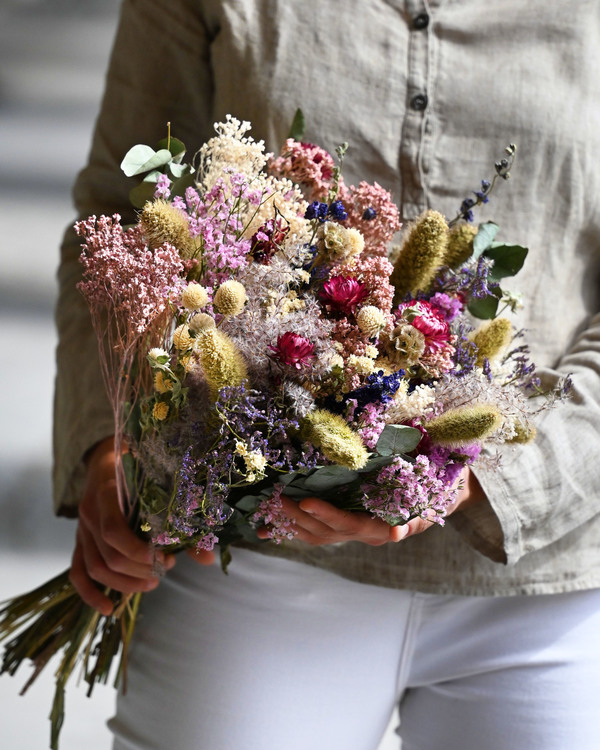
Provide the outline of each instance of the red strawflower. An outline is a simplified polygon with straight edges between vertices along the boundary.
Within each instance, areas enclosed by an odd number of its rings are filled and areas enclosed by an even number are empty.
[[[272,356],[283,364],[292,366],[298,369],[307,364],[310,359],[314,356],[314,344],[304,337],[292,332],[286,332],[278,337],[276,346],[268,345],[274,354]]]
[[[347,278],[343,276],[334,276],[324,284],[323,290],[320,295],[323,302],[333,308],[342,312],[347,315],[354,313],[358,305],[365,300],[369,293],[369,291],[366,285],[352,277]]]

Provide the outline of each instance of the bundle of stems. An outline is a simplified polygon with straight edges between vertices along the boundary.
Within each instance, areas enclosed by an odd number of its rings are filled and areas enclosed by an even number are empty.
[[[0,642],[6,641],[0,673],[15,674],[24,661],[32,661],[34,670],[21,691],[22,696],[53,658],[62,653],[55,675],[55,691],[50,716],[51,728],[50,749],[58,750],[59,737],[65,714],[65,687],[79,661],[83,678],[88,684],[87,696],[91,696],[95,683],[108,681],[114,657],[119,659],[114,682],[115,687],[121,685],[126,690],[127,657],[128,647],[135,625],[141,594],[124,595],[109,591],[105,592],[114,600],[115,606],[111,615],[102,615],[83,602],[69,580],[69,570],[66,570],[36,589],[2,603],[0,610]]]

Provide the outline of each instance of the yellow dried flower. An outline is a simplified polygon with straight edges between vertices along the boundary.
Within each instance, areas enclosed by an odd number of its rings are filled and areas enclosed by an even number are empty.
[[[167,418],[169,411],[169,406],[165,402],[159,401],[154,404],[152,414],[153,418],[158,421],[163,421]]]
[[[151,349],[148,353],[148,357],[150,361],[151,365],[157,363],[160,357],[169,357],[169,353],[162,348],[155,347]]]
[[[354,370],[360,375],[371,375],[375,370],[375,364],[373,359],[369,357],[363,356],[350,355],[347,361],[347,365]]]
[[[360,232],[354,228],[347,228],[339,224],[332,222],[326,222],[322,228],[324,250],[324,254],[327,258],[338,261],[347,260],[360,254],[364,248],[364,238]]]
[[[204,313],[200,313],[193,316],[189,322],[189,329],[197,334],[200,331],[209,328],[215,328],[216,324],[214,318],[208,314]]]
[[[478,231],[477,227],[467,223],[455,225],[449,232],[447,245],[443,260],[443,264],[453,268],[457,268],[462,265],[470,258],[473,253],[473,240]]]
[[[202,309],[208,302],[208,293],[205,287],[195,282],[190,282],[182,294],[182,304],[184,308],[192,312]]]
[[[384,328],[386,324],[386,316],[378,307],[371,305],[366,305],[360,309],[356,318],[359,329],[370,337],[377,336]]]
[[[202,366],[211,393],[211,397],[216,400],[220,389],[226,386],[239,386],[248,378],[247,369],[241,354],[232,340],[225,334],[215,328],[207,328],[198,332],[197,340],[198,357]]]
[[[429,436],[434,443],[457,447],[484,440],[496,431],[502,423],[502,415],[494,405],[488,404],[477,404],[475,405],[451,409],[425,423],[424,426]]]
[[[178,351],[182,352],[190,350],[194,347],[195,339],[190,335],[190,331],[187,325],[183,324],[176,328],[173,334],[173,344]]]
[[[154,385],[155,389],[158,393],[163,394],[169,392],[173,389],[174,383],[172,379],[165,375],[164,371],[157,371],[154,377]]]
[[[228,317],[234,317],[242,312],[247,301],[247,296],[244,286],[240,282],[233,280],[228,280],[222,284],[215,293],[213,302],[216,310],[220,313]]]
[[[149,246],[153,249],[158,247],[167,242],[175,246],[183,258],[191,258],[195,256],[197,248],[194,239],[190,236],[188,219],[184,212],[167,201],[159,199],[145,203],[140,216],[140,221],[144,234]]]
[[[395,286],[395,301],[399,301],[404,298],[407,293],[415,294],[420,290],[425,292],[433,280],[438,269],[442,265],[446,250],[448,238],[448,228],[447,223],[443,215],[436,211],[428,210],[417,219],[401,249],[394,265],[394,269],[389,281]]]
[[[491,362],[502,353],[511,341],[513,332],[512,323],[506,318],[495,318],[482,324],[470,337],[477,348],[477,354],[476,365],[482,367],[486,358]]]
[[[378,357],[379,353],[377,347],[371,344],[370,344],[365,347],[365,356],[366,356],[372,359],[376,359]]]
[[[341,416],[322,409],[318,409],[309,413],[302,422],[301,431],[301,437],[321,450],[326,457],[335,463],[351,469],[359,469],[365,466],[368,459],[368,452],[359,435],[352,430]]]

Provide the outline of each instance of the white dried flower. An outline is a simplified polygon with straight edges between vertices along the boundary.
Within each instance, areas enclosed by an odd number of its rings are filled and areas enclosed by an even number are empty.
[[[243,284],[235,280],[228,280],[222,284],[215,293],[213,302],[216,310],[227,317],[234,317],[240,314],[243,310],[248,298]]]
[[[187,325],[183,324],[176,328],[173,334],[173,344],[178,351],[182,352],[190,350],[194,347],[195,339],[190,335],[190,331]]]
[[[216,326],[215,320],[209,315],[205,313],[200,313],[191,318],[189,325],[189,329],[195,333],[208,328],[215,328]]]
[[[183,307],[192,312],[202,309],[208,302],[208,293],[205,287],[195,282],[191,282],[185,289],[182,294],[182,303]]]
[[[379,308],[372,305],[368,305],[361,308],[357,315],[357,323],[361,331],[371,337],[375,337],[385,328],[386,322],[386,316]]]

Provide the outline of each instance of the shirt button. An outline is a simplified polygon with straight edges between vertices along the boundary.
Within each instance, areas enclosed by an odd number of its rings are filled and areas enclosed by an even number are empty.
[[[428,97],[424,94],[417,94],[411,100],[410,104],[413,110],[418,111],[422,111],[426,109],[428,102]]]
[[[413,30],[422,30],[426,28],[429,24],[429,16],[426,12],[418,15],[413,18]]]

